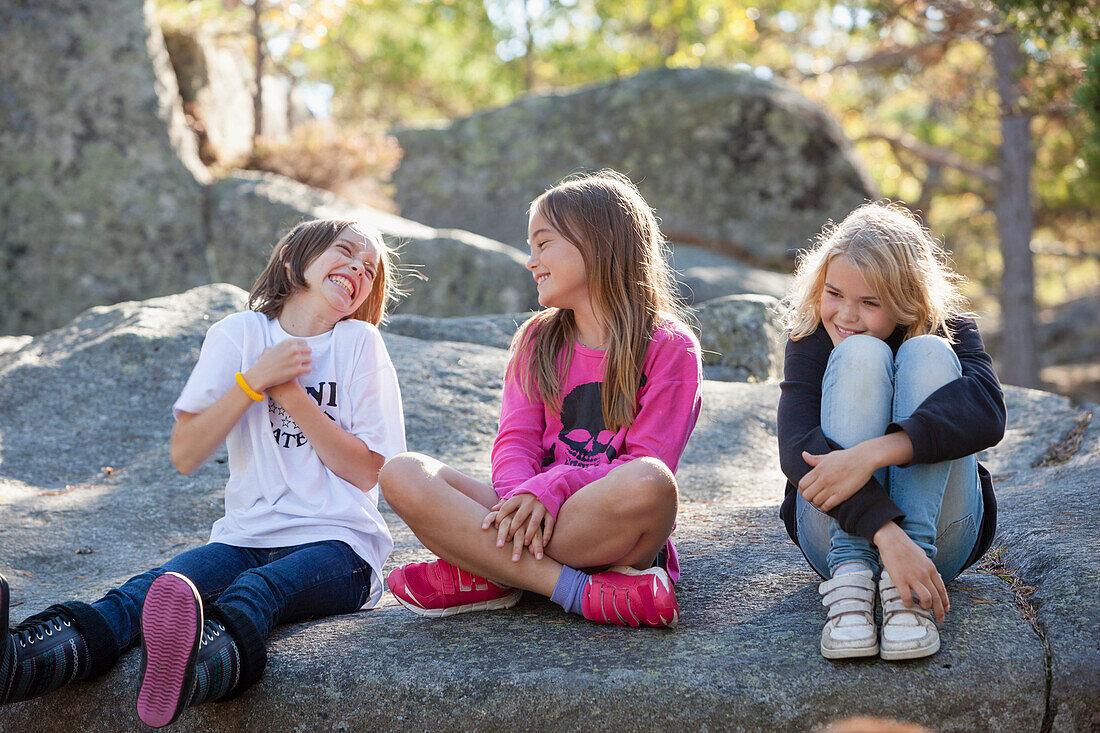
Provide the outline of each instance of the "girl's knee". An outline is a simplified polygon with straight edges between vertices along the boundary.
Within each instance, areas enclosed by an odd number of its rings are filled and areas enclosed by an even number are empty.
[[[378,480],[383,496],[393,509],[397,509],[416,497],[426,475],[425,466],[426,456],[412,452],[407,452],[389,459],[380,470]]]
[[[674,511],[678,503],[678,487],[672,472],[660,459],[649,457],[643,457],[627,463],[623,468],[630,468],[629,472],[619,484],[619,489],[626,504],[644,512],[651,512],[671,509]]]
[[[889,346],[882,340],[869,335],[856,334],[843,339],[840,344],[835,347],[830,355],[830,363],[834,360],[843,360],[851,365],[886,366],[892,366],[893,355]]]
[[[961,376],[961,369],[958,359],[948,341],[940,337],[932,335],[923,335],[906,340],[898,350],[897,361],[898,381],[908,383],[912,386],[924,385],[929,392]]]
[[[933,335],[921,335],[909,339],[902,343],[898,350],[897,360],[900,367],[904,363],[908,362],[923,366],[935,366],[943,364],[950,364],[957,360],[953,350],[947,340],[941,337]]]
[[[883,341],[875,337],[864,335],[854,335],[846,338],[834,348],[829,357],[825,383],[834,389],[853,389],[864,395],[868,387],[878,384],[889,385],[892,381],[894,366],[894,358],[890,347]]]

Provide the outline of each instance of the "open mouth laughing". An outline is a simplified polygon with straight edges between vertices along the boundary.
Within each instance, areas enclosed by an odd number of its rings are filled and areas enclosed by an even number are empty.
[[[345,275],[337,274],[329,276],[329,280],[342,289],[348,294],[349,298],[354,299],[356,290],[354,281]]]

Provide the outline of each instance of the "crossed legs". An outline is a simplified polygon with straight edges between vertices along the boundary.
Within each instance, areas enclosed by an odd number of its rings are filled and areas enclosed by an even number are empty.
[[[565,565],[575,568],[603,568],[621,564],[641,569],[649,567],[674,527],[678,499],[677,486],[670,470],[656,459],[644,458],[624,463],[571,496],[562,506],[542,561],[525,551],[517,562],[512,560],[511,546],[497,547],[497,532],[482,529],[482,521],[499,498],[491,487],[423,454],[407,453],[389,460],[378,478],[386,500],[427,548],[448,562],[499,583],[550,596]]]

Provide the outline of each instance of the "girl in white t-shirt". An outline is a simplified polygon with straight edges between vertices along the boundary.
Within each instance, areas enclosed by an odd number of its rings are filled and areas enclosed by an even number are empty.
[[[132,579],[92,604],[73,602],[57,605],[8,630],[8,586],[0,577],[0,704],[23,700],[104,671],[143,638],[142,680],[137,702],[139,717],[154,728],[168,725],[188,705],[237,695],[262,676],[266,660],[264,640],[276,624],[349,612],[376,603],[381,594],[380,572],[393,543],[377,507],[377,474],[386,459],[405,450],[402,408],[395,372],[377,328],[394,293],[393,271],[382,238],[352,221],[318,220],[299,224],[278,243],[249,296],[249,310],[229,316],[210,328],[195,368],[174,407],[177,421],[171,437],[171,461],[182,473],[191,474],[225,442],[231,471],[225,494],[225,515],[214,524],[209,542]]]

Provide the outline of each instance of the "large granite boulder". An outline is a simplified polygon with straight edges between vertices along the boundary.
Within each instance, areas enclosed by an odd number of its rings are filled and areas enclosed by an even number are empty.
[[[175,80],[151,5],[131,0],[58,0],[48,3],[0,2],[0,199],[0,333],[35,333],[62,325],[90,305],[172,292],[205,282],[202,181],[208,176],[198,159],[194,136],[186,127]]]
[[[695,312],[699,323],[700,338],[706,378],[725,381],[765,381],[782,377],[783,342],[775,313],[778,299],[764,295],[731,295],[710,300],[698,305]]]
[[[524,241],[527,207],[532,199],[566,175],[581,169],[610,167],[630,175],[661,218],[666,235],[675,243],[698,244],[759,262],[786,266],[828,218],[839,219],[874,193],[873,184],[857,162],[840,129],[824,110],[789,87],[749,75],[710,68],[647,71],[636,76],[567,93],[529,97],[498,109],[477,113],[436,129],[410,129],[396,132],[405,154],[394,176],[397,200],[404,216],[436,226],[462,228],[517,245]]]
[[[508,349],[517,330],[533,313],[530,311],[521,313],[459,317],[439,318],[402,314],[393,315],[384,326],[385,332],[429,341],[447,341],[478,344],[503,349]],[[0,350],[4,344],[0,341]]]
[[[301,220],[320,217],[347,218],[363,221],[381,230],[388,245],[396,251],[408,293],[394,311],[435,317],[515,312],[537,308],[537,293],[523,257],[516,250],[480,236],[457,230],[437,230],[364,205],[353,204],[321,189],[313,188],[276,174],[239,171],[220,180],[209,188],[208,216],[210,223],[209,261],[214,279],[248,289],[262,270],[272,246],[285,231]]]
[[[720,381],[773,381],[781,378],[783,345],[775,313],[777,299],[766,295],[732,295],[703,302],[690,309],[688,316],[698,334],[702,351],[705,378]],[[385,327],[388,332],[431,341],[450,341],[508,348],[517,329],[532,313],[521,313],[443,318],[399,314],[391,317]]]
[[[172,728],[181,731],[546,729],[670,729],[802,732],[844,715],[869,714],[911,720],[938,731],[1091,731],[1097,729],[1100,617],[1093,602],[1100,589],[1099,533],[1094,493],[1100,478],[1100,431],[1091,415],[1048,393],[1009,388],[1010,427],[1005,442],[982,457],[997,477],[1001,500],[1000,536],[991,562],[948,585],[953,609],[940,631],[945,645],[935,657],[892,665],[878,660],[829,662],[817,650],[822,614],[814,575],[782,529],[775,511],[782,492],[775,439],[776,385],[708,382],[704,386],[704,410],[677,474],[682,493],[677,531],[685,571],[677,590],[683,618],[675,631],[595,626],[537,598],[527,598],[512,610],[431,621],[408,613],[387,596],[376,610],[283,627],[270,638],[267,675],[235,701],[189,709]],[[15,621],[61,599],[93,600],[137,571],[205,541],[212,521],[220,515],[226,468],[221,452],[188,479],[172,471],[167,454],[171,404],[184,382],[208,325],[242,305],[243,291],[217,284],[167,298],[92,309],[70,324],[0,354],[0,571],[11,580]],[[499,407],[504,350],[477,344],[421,341],[389,333],[384,336],[402,382],[410,447],[439,457],[481,479],[488,478],[488,455]],[[63,730],[128,731],[140,728],[133,705],[141,653],[133,651],[102,679],[74,684],[45,697],[0,709],[0,730],[38,733]],[[430,556],[401,521],[382,506],[397,543],[391,565]]]
[[[48,4],[7,4],[0,7],[0,117],[0,212],[5,224],[0,244],[0,334],[37,333],[62,324],[88,306],[179,291],[196,284],[222,280],[247,289],[261,269],[272,243],[292,224],[318,215],[361,218],[377,226],[399,253],[409,295],[398,307],[399,312],[437,317],[526,311],[538,305],[522,253],[482,236],[452,229],[437,229],[351,203],[276,175],[236,173],[214,184],[197,156],[196,137],[186,126],[177,85],[151,5],[121,0],[60,1]],[[252,129],[247,73],[240,72],[240,57],[208,40],[176,36],[172,44],[186,100],[204,115],[208,137],[230,157],[241,154]],[[715,253],[685,246],[676,256],[682,291],[689,303],[731,293],[756,292],[780,295],[787,277],[741,265]],[[508,236],[522,238],[522,203],[518,223]],[[521,154],[534,163],[540,154],[537,146]]]
[[[694,245],[677,244],[671,249],[670,263],[674,270],[680,297],[689,305],[697,306],[706,301],[730,295],[760,294],[779,299],[785,295],[793,279],[790,274],[753,266],[737,260],[730,256]]]
[[[1078,402],[1100,402],[1100,281],[1093,286],[1092,290],[1065,302],[1040,309],[1036,317],[1041,382],[1047,389],[1068,396]],[[995,357],[1002,352],[1004,339],[998,322],[985,339],[987,347]]]
[[[323,192],[274,176],[232,176],[214,185],[198,157],[195,134],[186,126],[176,79],[151,5],[128,0],[60,0],[49,3],[1,3],[0,10],[0,217],[3,221],[0,257],[0,334],[38,333],[61,325],[89,306],[176,292],[198,284],[224,280],[248,288],[261,270],[271,246],[289,225],[313,216],[354,216],[373,222],[401,252],[402,265],[427,279],[409,279],[410,296],[401,306],[406,312],[442,315],[521,311],[535,306],[536,292],[516,250],[467,232],[439,230],[348,203]],[[252,114],[224,102],[229,127]],[[216,54],[196,47],[204,63],[214,64]],[[201,92],[203,83],[186,76]]]
[[[243,49],[219,43],[209,36],[165,31],[165,41],[185,109],[196,121],[192,124],[201,130],[200,140],[205,137],[205,154],[226,164],[238,164],[251,155],[254,131],[254,111],[252,98],[254,82],[253,68]]]
[[[208,33],[165,30],[165,40],[171,63],[176,75],[185,110],[192,116],[206,155],[224,165],[235,165],[244,162],[252,154],[255,130],[253,97],[255,85],[254,61],[240,45]],[[294,125],[308,119],[310,115],[302,97],[285,77],[265,76],[263,80],[263,136],[269,139],[285,139]]]

